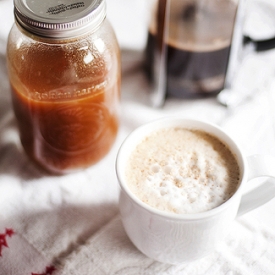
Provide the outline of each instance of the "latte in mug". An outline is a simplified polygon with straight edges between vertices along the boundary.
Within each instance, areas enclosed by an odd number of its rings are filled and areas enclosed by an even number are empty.
[[[229,199],[235,192],[239,184],[240,172],[238,162],[229,147],[217,138],[201,130],[190,129],[179,127],[169,127],[155,131],[149,135],[138,144],[130,156],[126,168],[126,179],[130,189],[141,201],[155,208],[166,212],[182,214],[189,214],[205,212],[220,205]]]

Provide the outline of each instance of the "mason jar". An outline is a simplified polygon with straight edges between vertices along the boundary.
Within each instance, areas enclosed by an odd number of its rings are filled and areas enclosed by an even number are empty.
[[[73,1],[65,0],[62,5],[58,0],[43,1],[21,0],[14,0],[14,7],[15,22],[9,34],[7,49],[7,61],[14,112],[18,123],[21,142],[26,153],[35,162],[49,171],[56,173],[65,173],[81,170],[98,162],[109,152],[115,140],[119,125],[119,106],[121,75],[120,60],[120,52],[114,30],[106,18],[106,0],[93,0]]]

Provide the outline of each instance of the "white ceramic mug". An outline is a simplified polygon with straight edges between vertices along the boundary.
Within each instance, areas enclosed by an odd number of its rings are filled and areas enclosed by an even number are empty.
[[[275,187],[272,194],[266,191],[266,184],[260,185],[257,189],[243,196],[243,190],[244,186],[251,179],[262,176],[275,177],[275,158],[270,156],[258,155],[245,157],[240,148],[222,129],[212,124],[201,121],[180,118],[170,117],[151,122],[138,128],[129,135],[123,143],[118,153],[116,164],[116,170],[119,183],[121,188],[119,204],[122,220],[126,233],[137,248],[147,256],[158,261],[172,264],[185,263],[201,258],[212,252],[228,232],[232,223],[236,217],[263,204],[275,196]],[[145,136],[154,131],[162,128],[175,126],[186,127],[205,131],[215,136],[229,146],[231,150],[236,156],[240,169],[240,174],[241,180],[238,188],[234,195],[224,203],[217,207],[205,212],[194,214],[178,214],[163,212],[148,205],[143,202],[131,192],[127,184],[125,176],[125,168],[129,156],[136,146]]]

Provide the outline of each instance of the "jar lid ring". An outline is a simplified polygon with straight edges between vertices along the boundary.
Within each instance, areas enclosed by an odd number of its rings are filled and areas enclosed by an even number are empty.
[[[22,0],[14,0],[14,8],[15,20],[26,30],[37,35],[50,38],[69,38],[80,35],[86,32],[94,30],[102,23],[106,16],[106,0],[84,0],[80,1],[76,0],[65,0],[60,4],[59,0],[42,1]]]

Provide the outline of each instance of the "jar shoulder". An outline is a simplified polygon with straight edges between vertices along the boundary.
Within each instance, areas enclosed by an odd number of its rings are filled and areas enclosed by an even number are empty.
[[[41,93],[66,87],[72,87],[77,90],[100,85],[114,83],[120,76],[120,51],[115,34],[107,20],[102,27],[95,32],[74,39],[63,41],[48,41],[27,35],[14,25],[10,33],[7,51],[7,59],[8,71],[11,81],[14,85],[27,87],[29,90]]]
[[[51,51],[59,49],[62,49],[63,52],[69,52],[75,51],[73,55],[77,55],[84,51],[98,50],[102,55],[107,51],[119,52],[119,47],[116,35],[111,25],[107,19],[106,19],[99,29],[93,32],[87,33],[84,35],[67,39],[50,39],[42,37],[37,36],[27,32],[15,23],[14,24],[9,34],[7,45],[7,52],[8,56],[13,55],[22,54],[22,51],[27,51],[30,53]]]

